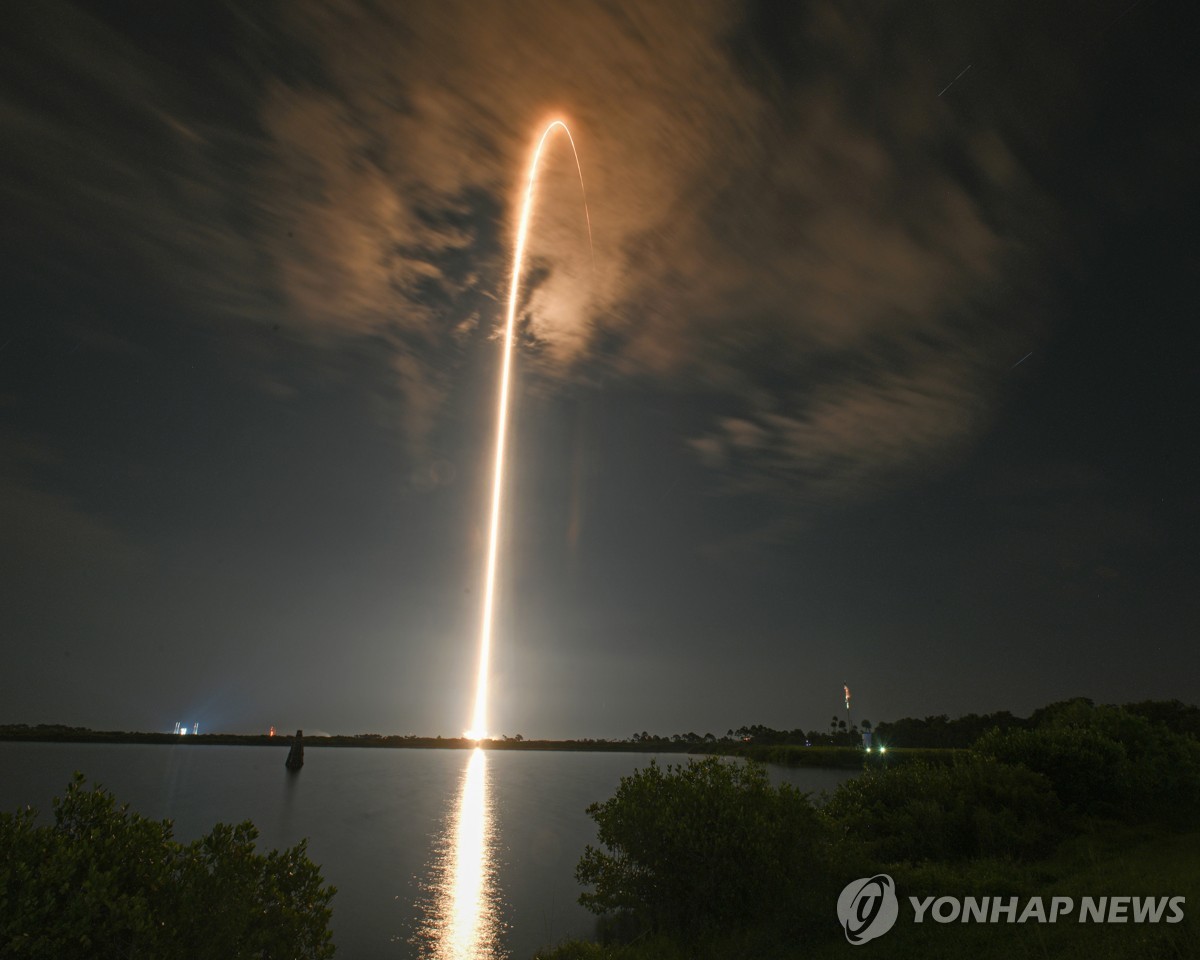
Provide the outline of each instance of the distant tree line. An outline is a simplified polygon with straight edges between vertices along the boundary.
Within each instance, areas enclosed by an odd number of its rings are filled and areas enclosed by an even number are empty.
[[[866,719],[847,725],[845,718],[833,714],[828,729],[775,729],[758,723],[727,730],[725,736],[699,735],[693,732],[663,736],[644,731],[633,735],[630,742],[659,747],[683,743],[696,745],[748,742],[763,746],[861,746],[865,733],[872,733],[875,742],[893,747],[966,749],[971,746],[984,734],[993,729],[1002,731],[1032,729],[1041,726],[1070,704],[1095,705],[1090,698],[1077,698],[1037,709],[1027,718],[1018,717],[1007,710],[984,714],[969,713],[952,720],[946,713],[921,718],[907,717],[874,725]],[[1171,700],[1128,703],[1121,708],[1127,712],[1163,726],[1175,733],[1200,737],[1200,707]]]
[[[848,725],[845,718],[834,714],[827,729],[775,729],[758,723],[729,729],[723,734],[689,732],[661,734],[643,730],[623,739],[581,738],[558,740],[530,740],[521,735],[499,735],[487,745],[494,749],[553,749],[676,752],[702,752],[708,748],[750,743],[760,746],[862,746],[864,734],[873,733],[874,741],[891,747],[969,749],[984,734],[993,729],[1002,731],[1035,729],[1070,704],[1096,706],[1090,698],[1076,698],[1037,709],[1026,719],[1005,711],[982,714],[971,713],[952,719],[945,714],[872,723],[866,718]],[[291,737],[260,734],[204,734],[182,737],[171,733],[107,731],[57,724],[0,724],[0,738],[79,742],[191,743],[287,746]],[[1131,702],[1120,709],[1180,734],[1200,738],[1200,707],[1176,700]],[[366,733],[351,735],[311,736],[306,740],[314,745],[437,748],[472,746],[474,741],[453,737]]]
[[[919,718],[905,718],[892,722],[879,722],[876,732],[881,741],[896,747],[965,748],[974,745],[979,738],[989,731],[1031,730],[1044,726],[1065,710],[1080,706],[1095,707],[1094,701],[1089,698],[1074,698],[1037,709],[1027,718],[1016,717],[1007,710],[981,715],[970,713],[953,720],[944,714]],[[1185,704],[1178,700],[1164,701],[1144,701],[1122,705],[1126,712],[1164,726],[1175,733],[1200,737],[1200,707]]]
[[[681,745],[729,744],[743,742],[752,742],[762,745],[856,745],[862,742],[862,731],[871,729],[870,721],[864,720],[861,725],[856,723],[848,729],[844,720],[834,717],[831,729],[824,731],[806,731],[801,728],[789,730],[777,730],[761,724],[749,725],[728,729],[724,735],[718,735],[708,732],[702,735],[692,732],[664,735],[647,732],[635,733],[629,738],[628,742],[656,748],[664,748]]]
[[[944,714],[916,718],[908,717],[891,722],[880,722],[876,729],[880,741],[894,747],[952,748],[967,748],[983,734],[993,728],[1004,730],[1027,728],[1031,721],[1015,716],[1007,710],[982,715],[970,713],[953,720]]]

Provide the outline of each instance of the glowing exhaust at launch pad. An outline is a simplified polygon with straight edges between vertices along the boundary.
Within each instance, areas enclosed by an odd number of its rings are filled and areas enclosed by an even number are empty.
[[[464,734],[467,739],[481,740],[487,738],[488,689],[500,518],[503,486],[508,405],[516,311],[525,249],[540,163],[544,146],[553,133],[560,130],[565,134],[571,147],[579,176],[589,240],[591,245],[591,228],[580,162],[572,135],[564,122],[556,118],[546,126],[533,149],[516,237],[503,344],[503,356],[498,405],[495,454],[478,669],[475,704],[471,728]]]

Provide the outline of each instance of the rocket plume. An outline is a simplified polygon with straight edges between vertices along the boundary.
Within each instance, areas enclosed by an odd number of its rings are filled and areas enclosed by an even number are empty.
[[[503,486],[508,405],[516,311],[525,249],[542,151],[547,141],[556,130],[561,130],[569,141],[579,174],[590,248],[591,244],[591,226],[586,201],[581,167],[573,138],[565,122],[555,119],[547,125],[533,149],[515,243],[513,264],[507,308],[497,419],[495,456],[478,671],[475,705],[471,727],[464,735],[469,739],[484,739],[487,735],[488,684],[492,634],[500,516]]]

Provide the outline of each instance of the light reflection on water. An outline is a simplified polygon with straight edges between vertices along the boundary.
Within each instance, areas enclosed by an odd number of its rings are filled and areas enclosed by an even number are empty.
[[[416,940],[421,956],[433,960],[498,960],[505,955],[501,943],[503,928],[500,899],[497,886],[496,827],[491,798],[491,780],[485,752],[477,747],[471,752],[460,781],[458,805],[447,820],[430,865],[433,882],[427,894],[417,906],[423,915]]]

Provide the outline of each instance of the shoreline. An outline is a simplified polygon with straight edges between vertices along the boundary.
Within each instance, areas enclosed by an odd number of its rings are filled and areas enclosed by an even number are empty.
[[[712,753],[713,744],[673,743],[669,741],[647,743],[603,740],[492,740],[476,741],[464,738],[428,737],[393,735],[360,734],[356,735],[304,735],[303,740],[305,747],[358,747],[380,749],[472,749],[477,746],[490,750],[575,751],[638,753]],[[115,731],[96,731],[79,728],[27,729],[0,728],[0,742],[35,742],[136,744],[147,745],[211,745],[289,748],[293,740],[292,734],[186,734]]]
[[[302,739],[307,748],[433,749],[468,750],[478,746],[490,751],[593,752],[643,754],[677,754],[681,756],[721,755],[759,761],[773,766],[842,769],[867,769],[917,761],[941,764],[952,763],[967,751],[951,748],[890,748],[886,755],[867,753],[858,747],[777,745],[721,741],[700,743],[671,741],[551,740],[508,739],[476,741],[464,738],[426,737],[403,735],[360,734],[356,735],[307,735]],[[57,726],[28,727],[0,726],[0,742],[271,747],[288,750],[294,737],[286,734],[185,734],[95,730]]]

